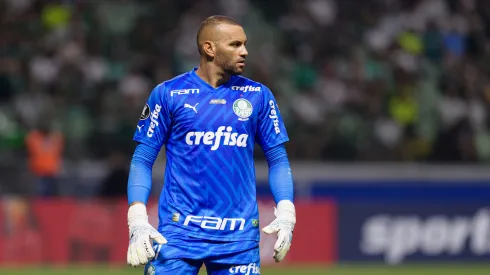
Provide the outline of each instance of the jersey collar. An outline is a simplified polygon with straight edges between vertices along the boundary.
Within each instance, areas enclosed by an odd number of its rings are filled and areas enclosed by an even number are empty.
[[[214,91],[223,88],[228,88],[234,81],[236,77],[237,76],[231,76],[231,78],[226,82],[219,86],[215,88],[213,87],[208,83],[199,77],[196,72],[198,68],[196,66],[190,73],[191,78],[195,81],[201,85],[205,86]]]

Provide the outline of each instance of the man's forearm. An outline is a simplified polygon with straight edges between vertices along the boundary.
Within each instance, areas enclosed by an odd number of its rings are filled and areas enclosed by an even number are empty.
[[[288,200],[293,202],[294,196],[294,187],[292,175],[290,165],[284,145],[280,145],[265,151],[265,153],[269,167],[269,183],[275,202],[278,203],[282,200]]]
[[[134,153],[131,163],[127,189],[128,197],[128,202],[129,206],[139,203],[146,204],[150,195],[152,184],[152,168],[155,161],[158,155],[158,151],[153,148],[143,144],[138,144]]]
[[[268,225],[262,229],[262,232],[269,234],[277,234],[277,239],[274,248],[274,253],[273,257],[277,263],[283,260],[290,249],[293,236],[293,233],[296,222],[296,214],[295,207],[293,203],[294,193],[294,188],[292,175],[288,158],[284,145],[280,145],[265,151],[265,153],[269,167],[269,182],[274,199],[277,205],[274,212],[276,218]]]

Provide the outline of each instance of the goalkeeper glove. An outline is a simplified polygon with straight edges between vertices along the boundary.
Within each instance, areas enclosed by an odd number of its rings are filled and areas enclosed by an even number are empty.
[[[277,233],[278,237],[274,247],[274,253],[273,257],[277,263],[283,260],[290,249],[292,240],[293,232],[296,221],[296,217],[294,204],[288,200],[281,200],[277,205],[274,212],[276,219],[270,224],[262,229],[263,233],[270,234]]]
[[[127,263],[134,267],[148,263],[148,261],[155,257],[155,252],[152,244],[152,240],[160,244],[164,244],[168,242],[158,231],[149,224],[146,208],[145,204],[138,203],[130,206],[128,212],[129,239],[129,245],[127,253]]]

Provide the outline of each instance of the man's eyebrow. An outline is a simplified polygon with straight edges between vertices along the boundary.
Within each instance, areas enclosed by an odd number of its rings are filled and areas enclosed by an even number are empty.
[[[229,43],[232,44],[237,42],[241,43],[245,43],[249,40],[245,39],[247,40],[243,40],[245,41],[235,39],[235,40],[230,41]]]

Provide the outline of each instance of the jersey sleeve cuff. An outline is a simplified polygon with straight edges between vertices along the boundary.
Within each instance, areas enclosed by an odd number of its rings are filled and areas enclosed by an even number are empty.
[[[262,150],[264,150],[264,151],[279,145],[285,143],[289,141],[289,138],[287,137],[280,139],[274,142],[269,144],[269,143],[265,145],[262,146]]]
[[[132,139],[137,142],[148,146],[158,151],[160,151],[161,147],[151,142],[148,142],[148,140],[141,138],[137,136],[136,136]]]

